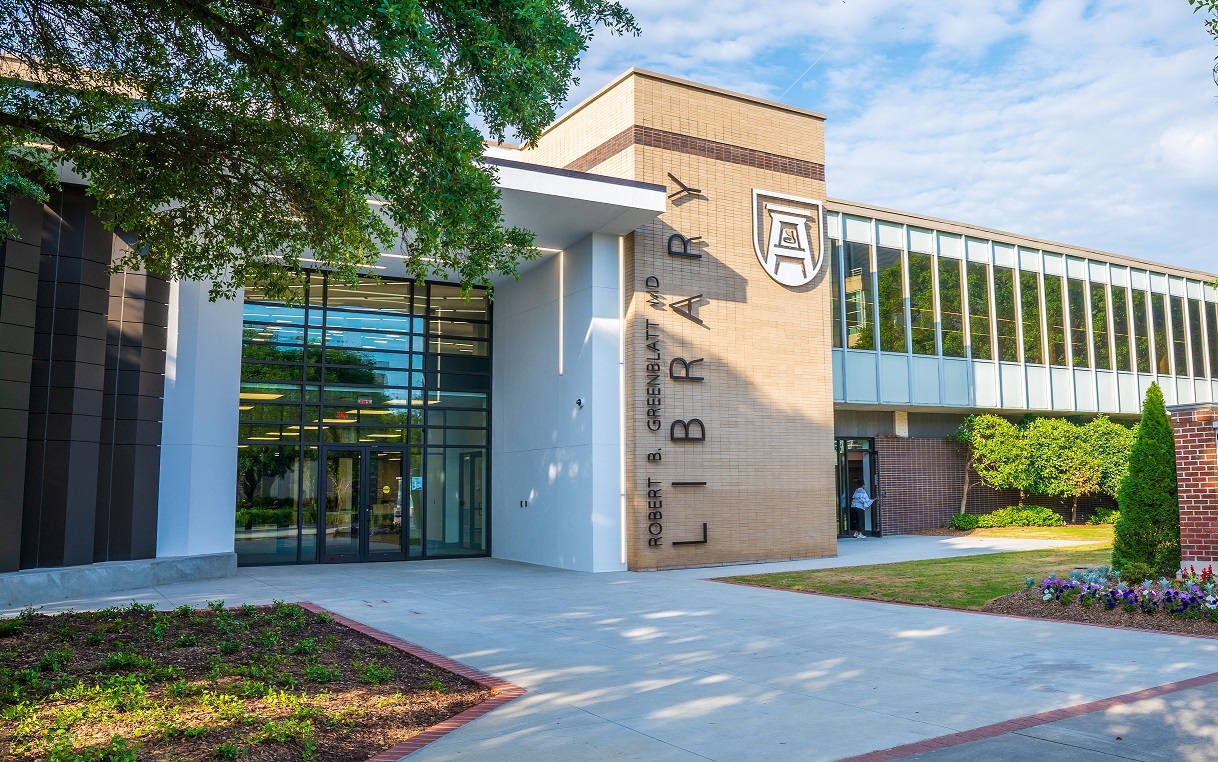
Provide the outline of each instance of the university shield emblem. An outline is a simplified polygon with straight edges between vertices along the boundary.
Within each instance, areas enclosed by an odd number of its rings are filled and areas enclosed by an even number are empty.
[[[752,195],[754,244],[759,263],[772,278],[783,285],[795,287],[809,283],[819,271],[822,261],[821,203],[817,201],[754,189]]]

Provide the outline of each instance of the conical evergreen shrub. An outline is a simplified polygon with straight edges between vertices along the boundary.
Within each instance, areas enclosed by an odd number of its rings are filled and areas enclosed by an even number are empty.
[[[1141,423],[1131,451],[1128,472],[1121,484],[1118,494],[1120,517],[1116,524],[1112,561],[1113,567],[1122,571],[1127,581],[1136,582],[1145,577],[1172,576],[1179,570],[1181,555],[1174,437],[1161,390],[1157,384],[1152,384],[1146,395]]]

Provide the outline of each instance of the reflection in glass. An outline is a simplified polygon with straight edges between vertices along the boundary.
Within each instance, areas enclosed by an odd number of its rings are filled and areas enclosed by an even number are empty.
[[[879,305],[880,347],[882,351],[904,353],[908,351],[905,326],[904,283],[904,275],[901,250],[877,245],[876,251],[879,292]]]
[[[1149,315],[1147,311],[1147,301],[1148,295],[1144,292],[1136,290],[1131,290],[1132,318],[1132,326],[1134,333],[1136,363],[1137,371],[1143,373],[1151,373],[1152,362],[1150,338]]]
[[[971,354],[973,359],[988,360],[994,359],[992,349],[989,286],[989,267],[983,263],[969,262],[966,266],[967,274]]]
[[[1066,344],[1065,312],[1062,276],[1044,274],[1044,278],[1047,337],[1049,364],[1065,368],[1068,364]]]
[[[317,483],[319,471],[318,452],[317,447],[305,447],[303,459],[300,468],[302,486],[300,495],[301,511],[301,540],[300,561],[305,562],[317,561],[318,494]]]
[[[1068,290],[1070,321],[1071,351],[1074,367],[1085,368],[1090,368],[1089,345],[1087,337],[1088,307],[1085,285],[1083,281],[1075,279],[1068,279]]]
[[[327,556],[349,555],[354,556],[359,555],[359,543],[361,528],[361,471],[362,451],[345,451],[331,450],[326,452],[325,467],[325,538],[324,551]]]
[[[1130,322],[1127,302],[1128,296],[1128,290],[1122,286],[1111,286],[1112,304],[1113,341],[1115,349],[1115,369],[1119,371],[1133,372],[1134,368],[1133,361],[1130,350]]]
[[[1019,362],[1018,329],[1015,290],[1015,272],[1009,268],[994,266],[994,290],[998,359],[1007,362]]]
[[[842,316],[841,289],[842,283],[838,257],[839,253],[839,242],[835,239],[827,239],[827,252],[829,253],[831,281],[832,286],[831,297],[831,306],[833,341],[832,347],[837,348],[842,348]]]
[[[329,278],[326,298],[326,309],[346,309],[367,311],[411,313],[411,293],[412,283],[405,281],[384,281],[379,283],[369,280],[362,280],[354,286]]]
[[[874,299],[872,285],[870,259],[871,245],[847,241],[844,248],[845,300],[846,340],[848,348],[875,350],[876,336],[871,328]]]
[[[1112,370],[1112,359],[1109,341],[1108,320],[1108,303],[1106,290],[1104,284],[1092,282],[1090,286],[1091,316],[1092,332],[1096,369]]]
[[[403,525],[409,511],[408,481],[405,474],[404,453],[400,451],[376,451],[369,462],[370,473],[368,523],[368,553],[402,553]]]
[[[1178,376],[1189,376],[1188,363],[1188,355],[1185,329],[1184,302],[1183,297],[1173,296],[1170,300],[1170,307],[1174,368],[1174,374]]]
[[[1171,371],[1170,362],[1170,355],[1167,336],[1166,295],[1151,293],[1149,299],[1152,317],[1153,333],[1157,371],[1161,375],[1170,375]]]
[[[298,529],[298,503],[297,499],[300,471],[300,448],[253,444],[238,446],[235,524],[235,549],[242,564],[259,564],[293,562],[297,561]]]
[[[914,354],[929,355],[937,354],[935,331],[934,291],[936,289],[931,255],[910,251],[908,255],[912,350]]]
[[[428,448],[426,465],[427,471],[425,524],[424,535],[428,556],[480,554],[486,551],[486,498],[485,487],[486,451],[481,448]]]
[[[1204,340],[1201,315],[1201,303],[1197,300],[1188,300],[1188,306],[1189,314],[1190,342],[1192,366],[1192,376],[1200,378],[1204,378],[1206,374],[1204,352]]]
[[[1033,272],[1021,271],[1019,275],[1020,279],[1021,305],[1024,357],[1026,363],[1041,365],[1044,361],[1042,338],[1042,319],[1039,294],[1040,287],[1037,274]]]
[[[475,290],[466,295],[462,294],[460,286],[438,284],[431,284],[429,295],[429,316],[435,318],[474,320],[488,320],[489,304],[486,292],[482,290]]]
[[[962,261],[940,256],[938,261],[939,272],[941,326],[943,355],[949,357],[964,357],[964,330],[962,280]]]
[[[1210,377],[1213,379],[1218,379],[1218,304],[1214,304],[1207,307],[1210,311],[1207,314],[1209,328],[1208,335],[1208,342],[1210,366]]]

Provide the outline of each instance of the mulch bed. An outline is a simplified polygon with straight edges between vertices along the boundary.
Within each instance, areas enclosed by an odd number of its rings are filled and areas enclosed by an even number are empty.
[[[1077,622],[1155,631],[1173,634],[1202,635],[1218,638],[1218,624],[1201,619],[1184,619],[1159,611],[1149,614],[1138,611],[1128,612],[1119,606],[1112,610],[1107,610],[1103,604],[1081,605],[1077,599],[1065,605],[1055,600],[1043,601],[1038,594],[1038,588],[1034,591],[1021,590],[996,599],[985,605],[981,610],[985,612],[1072,622]]]
[[[159,612],[140,607],[50,616],[31,614],[0,622],[0,760],[194,760],[233,759],[267,762],[282,760],[365,760],[491,697],[492,691],[346,627],[325,614],[313,613],[293,604],[227,609],[217,602],[206,609]]]

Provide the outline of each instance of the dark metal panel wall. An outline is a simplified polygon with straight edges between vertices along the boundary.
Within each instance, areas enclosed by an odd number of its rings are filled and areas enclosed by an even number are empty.
[[[16,199],[3,212],[16,229],[17,235],[0,242],[0,489],[4,497],[0,500],[0,572],[17,570],[20,566],[27,441],[29,427],[28,414],[38,285],[39,249],[43,212],[41,204],[27,199]]]
[[[109,274],[110,263],[126,246],[122,239],[104,228],[82,186],[66,186],[43,205],[40,223],[23,241],[40,241],[36,282],[37,295],[29,372],[23,508],[20,526],[22,568],[86,564],[96,561],[148,558],[155,555],[161,409],[169,290],[166,281],[141,274]]]

